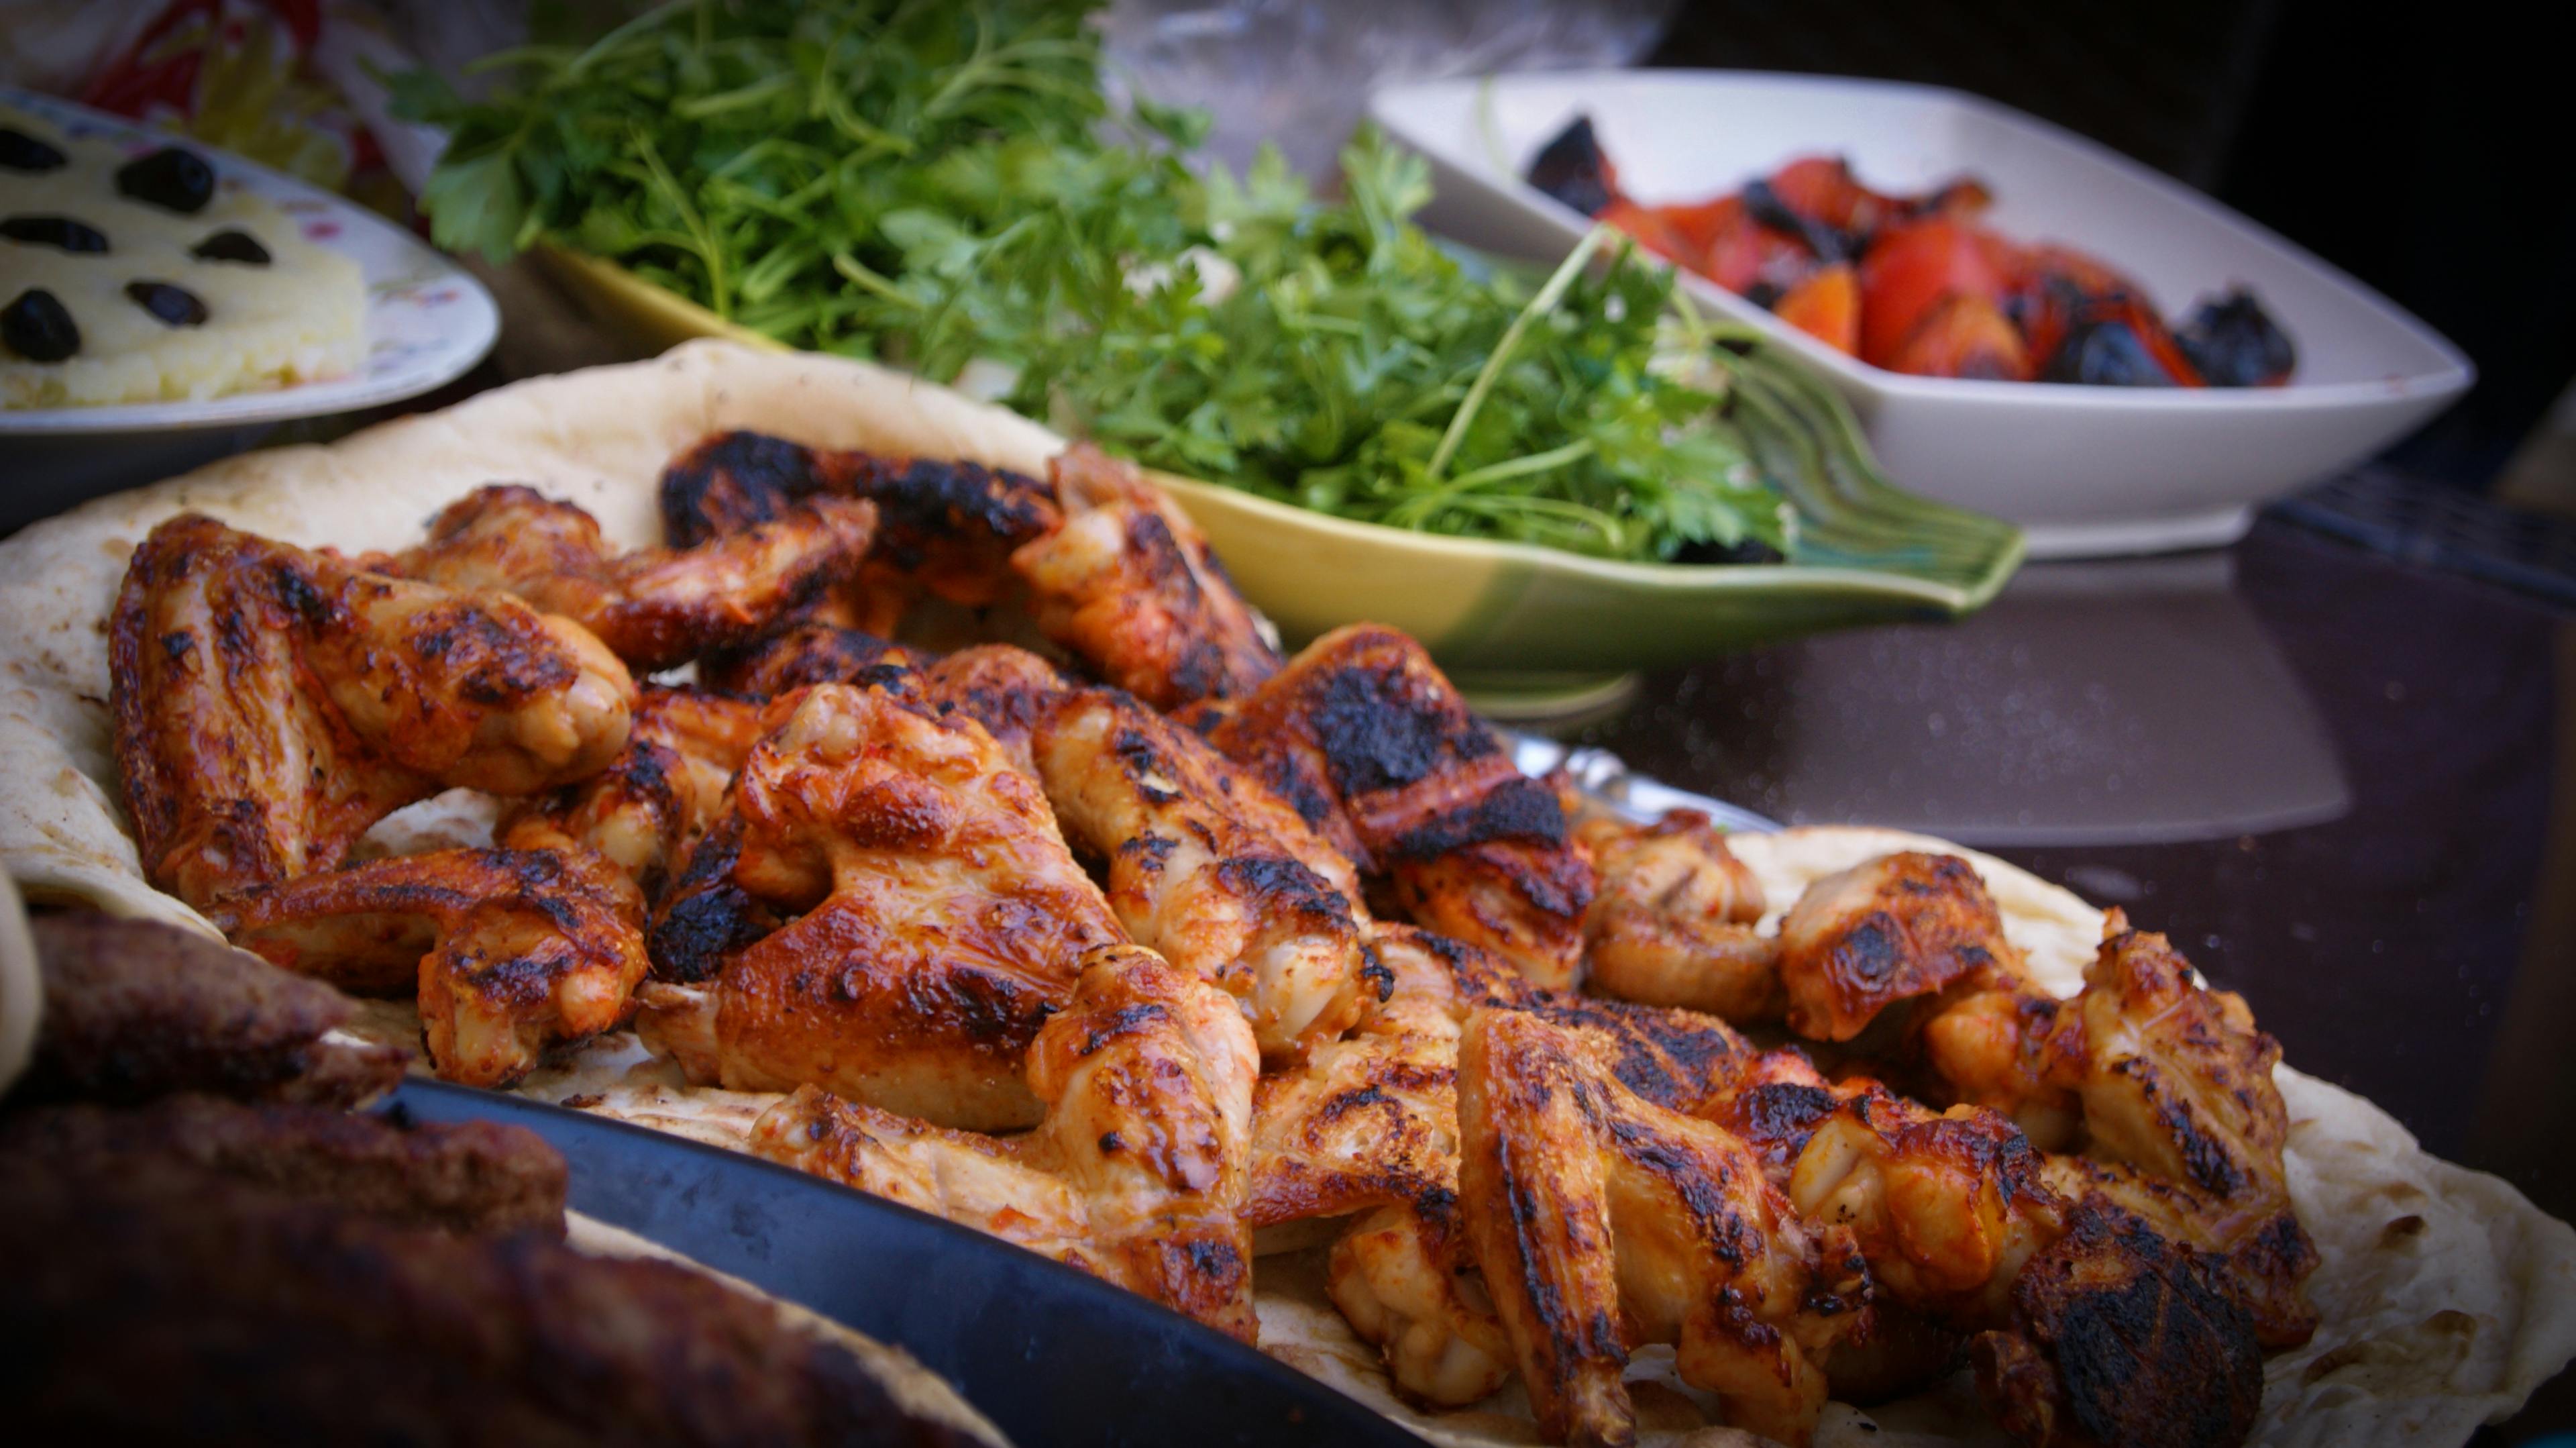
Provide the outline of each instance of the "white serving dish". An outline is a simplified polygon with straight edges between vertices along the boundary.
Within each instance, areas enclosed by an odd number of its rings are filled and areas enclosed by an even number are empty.
[[[139,152],[177,141],[207,160],[222,186],[239,186],[272,202],[299,224],[307,241],[350,257],[360,265],[368,290],[367,359],[353,375],[212,399],[0,411],[0,445],[10,456],[0,475],[0,533],[100,494],[167,476],[248,445],[276,424],[366,410],[421,395],[466,373],[490,351],[500,332],[497,306],[479,281],[402,228],[351,201],[222,150],[41,94],[0,86],[0,102],[39,116],[76,137],[103,137]]]
[[[1518,179],[1536,150],[1579,115],[1589,115],[1626,192],[1644,202],[1694,201],[1732,190],[1802,153],[1843,153],[1869,186],[1904,192],[1972,171],[1995,188],[1994,227],[2014,239],[2071,243],[2135,277],[2170,314],[2239,282],[2251,286],[2299,347],[2298,372],[2285,388],[2163,390],[1925,378],[1884,371],[1829,349],[1713,283],[1684,272],[1689,295],[1794,347],[1836,382],[1858,411],[1890,476],[1911,490],[2023,524],[2032,558],[2154,551],[2231,542],[2249,525],[2252,507],[2365,459],[2433,415],[2472,383],[2473,367],[2449,341],[2348,275],[2199,193],[2075,134],[1975,96],[1920,85],[1743,72],[1594,71],[1401,84],[1375,93],[1371,113],[1392,137],[1429,158],[1436,189],[1424,223],[1479,248],[1544,259],[1563,256],[1591,221]]]

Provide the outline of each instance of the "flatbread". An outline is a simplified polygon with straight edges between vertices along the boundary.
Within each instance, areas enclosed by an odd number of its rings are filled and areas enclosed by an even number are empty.
[[[697,341],[653,361],[534,380],[329,444],[241,456],[156,487],[99,501],[0,543],[0,745],[0,860],[32,896],[209,926],[143,881],[117,805],[109,739],[104,622],[131,548],[156,522],[189,507],[286,541],[354,550],[407,546],[436,509],[487,481],[524,481],[591,509],[612,541],[635,546],[658,540],[653,488],[669,456],[711,429],[748,426],[814,445],[957,457],[1034,473],[1062,443],[1020,417],[865,363]],[[2256,1442],[2269,1445],[2462,1443],[2477,1424],[2505,1419],[2576,1354],[2576,1230],[2541,1213],[2507,1183],[2433,1159],[2392,1119],[2359,1097],[2284,1067],[2277,1078],[2291,1111],[2290,1189],[2323,1259],[2310,1287],[2324,1322],[2311,1345],[2271,1359]],[[1980,871],[2041,982],[2071,994],[2100,934],[2102,914],[2074,895],[1997,859],[1895,831],[1820,827],[1732,838],[1779,910],[1814,879],[1889,850],[1920,848],[1962,854]],[[1536,1442],[1516,1387],[1468,1411],[1417,1416],[1395,1399],[1376,1360],[1323,1299],[1313,1253],[1262,1259],[1260,1307],[1266,1348],[1444,1443]],[[528,1092],[720,1144],[739,1145],[768,1096],[691,1089],[623,1033],[590,1046],[527,1084]],[[1827,1412],[1819,1443],[1890,1445],[2002,1441],[1962,1381],[1863,1414],[1838,1404]],[[1672,1380],[1668,1353],[1643,1353],[1636,1371],[1646,1442],[1711,1446],[1752,1440],[1703,1423],[1704,1402]],[[396,1005],[368,1016],[374,1032],[417,1040],[415,1018]],[[472,810],[446,805],[470,833]]]

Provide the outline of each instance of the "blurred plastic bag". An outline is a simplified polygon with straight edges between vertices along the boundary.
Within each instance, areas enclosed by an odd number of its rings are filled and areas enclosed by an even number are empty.
[[[1336,154],[1365,113],[1368,94],[1381,84],[1501,71],[1625,66],[1644,54],[1660,37],[1673,0],[1287,0],[1117,0],[1104,17],[1106,42],[1116,78],[1158,101],[1206,108],[1214,120],[1209,146],[1238,171],[1249,163],[1263,141],[1275,141],[1296,168],[1327,185],[1338,175]]]

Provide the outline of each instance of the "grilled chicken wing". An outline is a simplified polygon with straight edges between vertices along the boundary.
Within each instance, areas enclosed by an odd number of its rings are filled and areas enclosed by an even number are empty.
[[[1583,922],[1595,895],[1592,864],[1549,786],[1526,778],[1416,642],[1389,628],[1356,624],[1319,638],[1274,678],[1212,724],[1207,738],[1255,774],[1327,840],[1389,879],[1392,898],[1415,923],[1491,950],[1543,986],[1570,987],[1580,970]]]
[[[1278,670],[1280,661],[1194,523],[1135,467],[1079,443],[1053,462],[1053,481],[1065,514],[1062,527],[1017,549],[1010,562],[1030,587],[1032,611],[1041,631],[1089,663],[1101,678],[1161,708],[1247,693]]]
[[[1708,1012],[1738,1025],[1777,1019],[1784,1006],[1776,941],[1754,929],[1765,908],[1763,892],[1750,870],[1734,858],[1705,814],[1679,809],[1648,826],[1602,816],[1581,821],[1575,834],[1591,853],[1601,882],[1586,921],[1586,978],[1592,991],[1621,999]]]
[[[2138,1217],[2160,1235],[2209,1254],[2221,1268],[2219,1283],[2249,1314],[2257,1340],[2266,1351],[2302,1345],[2313,1336],[2319,1316],[2305,1295],[2305,1281],[2318,1265],[2317,1251],[2286,1199],[2254,1199],[2236,1202],[2213,1198],[2183,1183],[2127,1165],[2053,1154],[2044,1161],[2043,1177],[2069,1203],[2095,1203]]]
[[[1054,665],[1027,650],[1006,644],[984,644],[961,649],[923,667],[925,696],[933,706],[959,711],[982,725],[1022,769],[1037,774],[1032,751],[1033,734],[1073,686]]]
[[[1250,1229],[1238,1217],[1249,1160],[1251,1099],[1258,1061],[1250,1032],[1232,998],[1137,946],[1113,944],[1087,954],[1070,1006],[1050,1020],[1030,1048],[1026,1075],[1046,1113],[1034,1131],[1007,1140],[936,1127],[806,1087],[766,1112],[754,1128],[753,1149],[764,1156],[991,1233],[1097,1274],[1249,1341],[1253,1335]]]
[[[111,620],[112,707],[123,794],[148,879],[202,910],[229,891],[337,866],[376,820],[454,784],[511,796],[547,790],[598,772],[624,747],[635,689],[624,667],[584,630],[501,595],[468,595],[361,571],[340,560],[235,531],[190,513],[160,524],[134,553]]]
[[[1981,1395],[2006,1429],[2032,1448],[2109,1448],[2150,1444],[2165,1448],[2234,1448],[2250,1431],[2262,1397],[2263,1367],[2250,1320],[2232,1296],[2217,1285],[2210,1261],[2187,1245],[2160,1235],[2136,1217],[2088,1205],[2074,1210],[2067,1230],[2029,1262],[2012,1285],[2010,1325],[1981,1335],[1972,1346]]]
[[[267,885],[229,896],[209,917],[237,943],[289,969],[360,991],[397,990],[415,983],[430,1056],[442,1076],[477,1086],[507,1085],[533,1067],[546,1049],[598,1035],[624,1019],[632,991],[646,972],[640,897],[622,872],[589,852],[460,849],[382,860]]]
[[[1298,857],[1328,849],[1318,841],[1284,842],[1277,829],[1304,830],[1286,810],[1258,818],[1247,807],[1263,790],[1195,735],[1114,690],[1088,690],[1064,700],[1038,727],[1031,748],[1051,804],[1070,838],[1107,859],[1107,897],[1132,938],[1225,989],[1243,1005],[1265,1058],[1284,1061],[1344,1032],[1361,1010],[1361,938],[1351,899]]]
[[[594,850],[634,878],[648,900],[658,898],[668,877],[685,861],[721,807],[733,777],[758,736],[759,706],[693,690],[646,685],[641,691],[625,750],[600,775],[513,806],[495,828],[496,843],[515,850]]]
[[[705,687],[726,694],[759,699],[771,698],[808,685],[830,683],[902,687],[907,672],[927,661],[917,652],[866,631],[808,618],[746,645],[713,651],[700,661],[699,676]]]
[[[1009,565],[1013,550],[1054,531],[1062,521],[1050,484],[1023,475],[967,462],[812,449],[755,432],[713,434],[672,462],[661,481],[660,500],[667,535],[678,545],[693,544],[779,519],[804,499],[828,496],[865,500],[877,508],[878,530],[867,561],[826,606],[829,622],[890,635],[920,591],[969,607],[998,603],[1018,582]]]
[[[1888,854],[1813,883],[1780,922],[1780,965],[1790,1028],[1811,1039],[1842,1042],[1859,1035],[1888,1005],[1941,991],[1954,980],[2000,960],[2018,969],[2018,953],[2004,939],[2000,916],[1971,866],[1956,856],[1909,853]]]
[[[1683,1380],[1718,1395],[1731,1422],[1791,1445],[1806,1444],[1827,1396],[1824,1355],[1863,1324],[1868,1275],[1842,1233],[1810,1233],[1746,1146],[1715,1125],[1660,1108],[1630,1092],[1588,1058],[1580,1041],[1528,1012],[1480,1010],[1469,1017],[1459,1049],[1462,1197],[1470,1240],[1505,1326],[1541,1429],[1558,1441],[1599,1445],[1634,1441],[1634,1411],[1621,1374],[1638,1343],[1673,1341]]]
[[[750,755],[734,787],[737,827],[718,826],[701,850],[732,848],[731,884],[745,901],[797,919],[723,957],[714,987],[658,984],[643,993],[646,1031],[670,1045],[697,1081],[738,1090],[785,1090],[807,1084],[942,1125],[981,1130],[1033,1125],[1041,1114],[1022,1077],[1022,1059],[1043,1020],[1067,1004],[1082,951],[1125,939],[1106,901],[1070,856],[1039,788],[972,719],[934,714],[883,689],[824,684],[773,701],[763,719],[770,730]],[[695,860],[673,904],[710,899]]]
[[[494,484],[477,490],[443,510],[431,521],[428,542],[389,559],[386,571],[455,589],[506,592],[583,624],[629,665],[646,671],[673,668],[712,648],[745,643],[859,570],[877,521],[872,505],[838,498],[805,500],[741,531],[678,548],[615,553],[588,512],[520,485]]]

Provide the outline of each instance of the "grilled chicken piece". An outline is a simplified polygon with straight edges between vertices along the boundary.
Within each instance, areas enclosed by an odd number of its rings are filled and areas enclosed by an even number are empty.
[[[2209,1258],[2152,1230],[2137,1217],[2088,1205],[2075,1209],[2065,1233],[2031,1259],[2013,1284],[2009,1325],[1979,1336],[1972,1347],[1981,1395],[2004,1427],[2031,1448],[2111,1448],[2152,1444],[2164,1448],[2233,1448],[2249,1434],[2264,1390],[2262,1364],[2251,1322],[2238,1302],[2217,1284]]]
[[[884,686],[902,691],[909,672],[927,661],[917,652],[866,631],[809,618],[744,646],[713,651],[700,661],[699,676],[704,686],[721,693],[755,699],[769,699],[807,685],[830,683]]]
[[[2266,1351],[2302,1345],[2313,1336],[2319,1316],[2305,1296],[2305,1282],[2318,1265],[2317,1251],[2286,1200],[2252,1199],[2238,1204],[2211,1198],[2182,1183],[2131,1166],[2054,1154],[2045,1159],[2042,1177],[2069,1203],[2095,1203],[2136,1216],[2163,1237],[2209,1254],[2222,1268],[2219,1283],[2248,1312],[2256,1338]]]
[[[457,849],[381,860],[267,885],[230,896],[208,915],[231,939],[282,966],[358,991],[416,990],[429,1054],[440,1076],[472,1085],[501,1087],[526,1074],[549,1048],[586,1039],[621,1023],[646,968],[641,900],[631,879],[590,852]]]
[[[204,911],[228,892],[336,866],[380,818],[451,785],[514,796],[548,790],[597,773],[623,749],[636,690],[624,666],[582,628],[499,594],[467,595],[358,570],[343,561],[232,530],[199,514],[167,520],[135,551],[111,618],[111,686],[118,765],[143,867],[151,882]]]
[[[1717,1126],[1663,1109],[1625,1089],[1568,1033],[1527,1012],[1482,1009],[1468,1017],[1458,1060],[1462,1198],[1469,1236],[1517,1357],[1534,1414],[1552,1440],[1590,1445],[1634,1441],[1634,1410],[1621,1376],[1633,1346],[1674,1341],[1682,1379],[1719,1397],[1730,1422],[1790,1445],[1807,1444],[1827,1395],[1824,1357],[1863,1324],[1868,1276],[1845,1233],[1811,1232],[1763,1174],[1755,1153]]]
[[[1032,736],[1073,686],[1054,665],[1027,650],[1009,644],[984,644],[961,649],[924,666],[922,679],[926,698],[934,707],[954,709],[981,724],[1022,768],[1033,775],[1037,772],[1032,750]]]
[[[668,537],[684,547],[785,516],[800,500],[828,496],[866,500],[877,508],[878,528],[868,561],[828,604],[829,622],[890,635],[919,591],[971,607],[1001,601],[1017,582],[1009,564],[1013,550],[1055,531],[1062,519],[1050,484],[1020,474],[962,461],[878,456],[862,452],[811,449],[760,433],[736,432],[712,435],[672,462],[661,480],[660,505]]]
[[[92,914],[39,914],[29,921],[43,984],[43,1007],[29,1073],[13,1088],[12,1100],[81,1099],[126,1106],[177,1092],[202,1092],[247,1100],[351,1106],[388,1090],[402,1077],[404,1054],[336,1033],[353,1016],[353,1002],[323,983],[284,972],[255,956],[172,925]]]
[[[1298,857],[1328,849],[1316,840],[1285,842],[1276,831],[1304,829],[1284,808],[1261,817],[1247,807],[1264,790],[1195,735],[1114,690],[1088,690],[1065,699],[1037,729],[1031,748],[1050,801],[1069,838],[1107,860],[1107,897],[1131,938],[1226,990],[1243,1005],[1265,1059],[1285,1062],[1348,1029],[1360,1015],[1362,947],[1352,900]]]
[[[1939,992],[1955,980],[1999,961],[2017,970],[2020,956],[2004,939],[2000,915],[1971,866],[1959,857],[1910,852],[1885,855],[1811,884],[1780,922],[1780,973],[1786,991],[1788,1024],[1803,1037],[1835,1042],[1853,1039],[1890,1005]]]
[[[877,522],[873,506],[840,498],[817,498],[784,508],[775,518],[691,546],[617,553],[605,542],[595,519],[587,511],[520,485],[493,483],[451,504],[431,521],[428,542],[390,558],[384,570],[454,589],[504,592],[584,625],[632,668],[648,671],[675,667],[712,648],[744,644],[859,570]]]
[[[1049,1020],[1028,1051],[1027,1079],[1046,1112],[1034,1131],[1001,1139],[934,1126],[806,1086],[762,1115],[753,1132],[753,1150],[766,1157],[977,1228],[1094,1273],[1248,1341],[1254,1336],[1250,1231],[1239,1217],[1250,1153],[1252,1091],[1259,1064],[1251,1034],[1233,998],[1138,946],[1119,944],[1088,952],[1070,1006]]]
[[[250,1106],[205,1096],[180,1095],[129,1111],[82,1105],[14,1112],[0,1120],[0,1161],[16,1156],[18,1168],[111,1172],[141,1157],[171,1158],[302,1200],[335,1204],[380,1220],[466,1234],[528,1232],[562,1238],[568,1173],[564,1159],[531,1130],[489,1122],[421,1123],[305,1105]]]
[[[1245,695],[1278,670],[1281,662],[1195,524],[1135,467],[1079,443],[1053,461],[1053,482],[1065,516],[1061,527],[1014,551],[1010,562],[1030,587],[1032,612],[1041,632],[1085,660],[1102,679],[1166,710],[1197,700]]]
[[[1329,1254],[1327,1288],[1331,1298],[1358,1336],[1381,1347],[1390,1377],[1406,1395],[1433,1404],[1458,1408],[1484,1399],[1512,1380],[1516,1360],[1512,1342],[1476,1268],[1455,1193],[1419,1205],[1379,1207],[1358,1218],[1334,1244]]]
[[[729,877],[741,900],[796,919],[723,958],[714,987],[657,986],[643,994],[647,1031],[671,1042],[696,1081],[737,1090],[788,1090],[804,1084],[945,1126],[988,1131],[1036,1124],[1041,1112],[1022,1075],[1022,1059],[1042,1022],[1071,999],[1075,964],[1086,949],[1126,939],[1107,902],[1070,855],[1039,787],[978,724],[956,712],[941,717],[882,688],[819,685],[771,702],[763,719],[769,731],[750,755],[734,787],[739,826],[700,847],[735,850]],[[673,903],[713,900],[695,860]],[[679,1046],[712,1041],[713,1059]]]
[[[758,705],[687,689],[648,685],[642,688],[625,749],[601,774],[542,797],[517,803],[500,820],[494,836],[503,847],[521,850],[595,850],[634,879],[647,900],[658,899],[668,878],[686,859],[722,806],[732,778],[758,736]]]
[[[1507,753],[1415,641],[1389,628],[1355,624],[1324,636],[1212,726],[1207,738],[1267,784],[1325,839],[1388,879],[1393,900],[1415,923],[1495,952],[1540,985],[1571,987],[1579,973],[1584,919],[1595,895],[1592,864],[1549,786],[1521,775]]]
[[[2078,1092],[2086,1049],[2081,1011],[2024,977],[2016,964],[1998,961],[1963,974],[1939,999],[1922,1006],[1911,1031],[1925,1066],[1949,1100],[1990,1108],[2012,1119],[2038,1147],[2053,1151],[2072,1147],[2084,1125]]]
[[[1591,852],[1601,882],[1586,921],[1586,976],[1590,990],[1624,1000],[1703,1011],[1739,1025],[1777,1020],[1785,1004],[1779,973],[1778,943],[1754,929],[1765,908],[1762,890],[1749,869],[1731,855],[1720,833],[1701,812],[1677,809],[1649,826],[1601,816],[1580,822],[1576,836]]]

